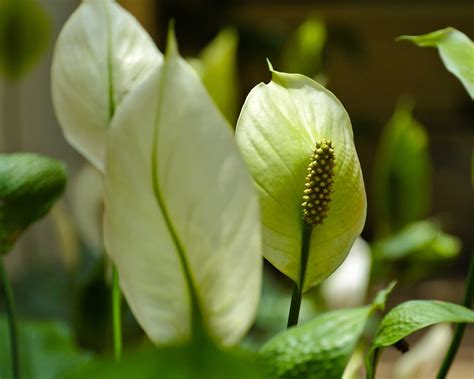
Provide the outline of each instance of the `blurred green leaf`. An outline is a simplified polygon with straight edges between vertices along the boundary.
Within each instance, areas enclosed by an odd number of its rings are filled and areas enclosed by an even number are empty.
[[[474,323],[474,311],[460,305],[438,301],[414,300],[400,304],[392,309],[384,318],[379,327],[371,347],[367,360],[367,370],[369,379],[374,378],[377,363],[382,348],[393,345],[413,333],[421,329],[435,324],[448,322],[453,323]]]
[[[170,347],[158,349],[149,349],[139,352],[127,352],[120,363],[109,360],[96,361],[77,370],[65,377],[69,379],[101,379],[105,378],[124,379],[134,378],[147,379],[243,379],[259,379],[263,377],[260,369],[254,357],[248,353],[235,350],[222,351],[207,343],[198,344],[180,347]]]
[[[48,157],[29,153],[16,153],[12,154],[0,154],[0,254],[5,254],[10,250],[23,231],[30,225],[45,215],[65,189],[67,178],[66,166],[61,162]]]
[[[39,59],[46,50],[50,36],[50,19],[44,10],[36,0],[2,0],[0,3],[0,71],[10,79],[18,79],[24,75]]]
[[[456,76],[460,80],[472,99],[474,99],[474,43],[463,33],[451,27],[428,33],[428,34],[416,36],[401,36],[397,40],[407,40],[412,42],[421,47],[434,47],[438,48],[440,56],[447,70]]]
[[[407,225],[398,232],[386,238],[380,240],[374,243],[373,248],[374,253],[379,259],[392,261],[404,258],[409,256],[415,260],[432,260],[448,258],[455,256],[460,252],[461,244],[459,240],[455,237],[442,232],[438,223],[430,220],[415,222]]]
[[[377,149],[373,173],[373,207],[378,237],[384,237],[401,228],[407,224],[425,217],[430,205],[431,189],[431,162],[428,149],[428,137],[422,125],[412,117],[413,102],[403,97],[398,103],[392,118],[383,130]]]
[[[291,328],[279,334],[264,345],[260,351],[260,358],[266,369],[267,377],[273,379],[277,378],[292,379],[310,378],[315,379],[340,379],[354,351],[370,315],[377,309],[383,309],[387,297],[396,283],[391,283],[386,289],[379,292],[372,305],[358,308],[344,309],[328,312],[317,317],[311,321],[303,325]]]
[[[231,28],[225,28],[202,50],[197,59],[190,59],[189,62],[200,76],[209,94],[219,109],[231,124],[234,126],[237,118],[239,92],[237,74],[237,58],[238,36],[237,31]]]
[[[66,371],[85,363],[91,359],[89,355],[78,350],[73,343],[71,335],[68,329],[62,323],[48,322],[23,322],[19,324],[20,340],[20,360],[22,376],[23,379],[48,379],[63,378]],[[10,355],[9,351],[7,327],[4,319],[0,319],[0,377],[6,379],[11,378]]]
[[[287,42],[282,52],[282,56],[281,61],[282,71],[302,74],[314,78],[317,74],[321,73],[322,67],[322,55],[327,39],[327,30],[324,22],[317,17],[311,17],[304,21],[296,30]]]

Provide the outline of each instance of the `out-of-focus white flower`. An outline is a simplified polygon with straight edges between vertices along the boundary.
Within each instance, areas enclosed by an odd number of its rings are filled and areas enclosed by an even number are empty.
[[[359,237],[356,240],[346,259],[340,267],[322,284],[321,289],[322,293],[327,304],[330,308],[338,308],[355,307],[364,304],[368,285],[371,263],[371,254],[369,244]]]
[[[449,324],[439,324],[432,327],[419,341],[415,346],[402,356],[398,360],[394,368],[394,379],[410,379],[431,378],[435,377],[436,373],[441,361],[447,350],[453,334],[452,330]]]

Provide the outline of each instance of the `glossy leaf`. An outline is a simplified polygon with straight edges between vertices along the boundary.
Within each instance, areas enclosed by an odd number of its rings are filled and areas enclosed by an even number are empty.
[[[16,153],[12,154],[0,154],[0,254],[7,253],[13,246],[16,240],[26,228],[39,219],[46,215],[52,206],[65,189],[67,178],[66,168],[62,162],[48,157],[30,153]]]
[[[373,192],[374,213],[379,237],[386,236],[398,230],[411,222],[417,221],[426,216],[430,204],[431,190],[431,174],[432,170],[428,147],[428,137],[422,125],[413,118],[412,113],[414,105],[412,101],[403,97],[398,103],[392,118],[383,130],[378,145],[374,161]]]
[[[322,314],[309,322],[289,329],[279,334],[264,345],[260,351],[260,357],[266,370],[268,378],[275,379],[279,378],[292,379],[306,378],[317,379],[337,379],[341,378],[370,315],[377,309],[383,309],[387,297],[393,288],[393,283],[377,295],[373,305],[357,308],[336,310]]]
[[[47,14],[41,5],[35,0],[2,0],[0,3],[0,71],[11,79],[19,79],[29,71],[39,59],[45,51],[48,45],[50,34],[50,20]]]
[[[163,67],[158,69],[135,91],[129,96],[118,110],[112,124],[107,159],[105,181],[105,219],[104,228],[106,247],[119,272],[122,289],[138,321],[152,340],[160,345],[189,339],[191,331],[192,291],[196,296],[205,326],[215,339],[224,344],[234,343],[242,337],[254,319],[259,298],[262,267],[258,199],[243,160],[239,153],[228,124],[214,105],[196,73],[177,53],[174,40],[171,38]]]
[[[259,191],[263,226],[264,257],[291,279],[299,284],[303,223],[301,206],[308,165],[316,143],[324,138],[332,141],[335,152],[334,186],[327,219],[312,230],[307,270],[304,280],[304,290],[311,288],[326,278],[342,263],[363,227],[366,213],[366,200],[363,179],[353,140],[351,124],[346,111],[334,95],[326,89],[307,77],[296,74],[288,74],[272,71],[272,81],[267,84],[260,83],[248,95],[237,124],[236,138]]]
[[[41,379],[64,378],[65,373],[88,362],[91,358],[89,354],[82,352],[74,345],[72,336],[69,330],[63,324],[50,322],[24,322],[19,324],[20,346],[20,358],[22,378],[27,379]],[[8,340],[8,330],[5,320],[0,320],[0,376],[3,378],[11,378],[11,366],[9,362],[10,358]]]
[[[56,115],[68,141],[98,169],[103,170],[107,130],[115,109],[132,90],[143,81],[162,60],[162,56],[149,36],[133,17],[113,0],[85,0],[73,14],[63,28],[57,41],[54,53],[52,67],[52,97]]]
[[[385,316],[380,325],[371,347],[367,361],[367,370],[369,379],[374,378],[376,365],[382,348],[393,345],[413,333],[419,330],[432,325],[440,323],[474,323],[474,311],[460,305],[439,301],[415,300],[400,304],[394,308]]]
[[[447,70],[457,77],[462,83],[472,99],[474,99],[474,44],[468,36],[452,27],[448,27],[428,34],[416,36],[401,36],[398,40],[407,40],[412,42],[421,47],[434,47],[438,48],[440,56]]]
[[[198,73],[215,104],[233,126],[237,117],[237,112],[239,92],[237,76],[237,58],[238,36],[237,31],[230,28],[226,28],[221,31],[202,51],[197,58],[190,61],[193,67]]]

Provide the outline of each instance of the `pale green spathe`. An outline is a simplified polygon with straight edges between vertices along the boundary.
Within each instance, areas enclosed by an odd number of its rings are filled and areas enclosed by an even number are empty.
[[[52,67],[52,97],[56,115],[68,141],[98,169],[103,170],[107,130],[115,109],[132,89],[142,82],[162,60],[162,56],[149,36],[134,18],[114,1],[108,0],[85,0],[67,21],[57,41],[54,53]]]
[[[304,285],[305,291],[325,279],[341,264],[364,225],[366,213],[366,197],[361,170],[354,144],[350,121],[346,111],[334,95],[314,81],[302,75],[281,73],[272,71],[272,81],[268,84],[259,84],[248,95],[237,124],[236,138],[259,191],[263,226],[264,257],[278,269],[298,283],[299,278],[303,223],[301,203],[309,159],[316,142],[324,138],[332,141],[336,156],[334,187],[328,215],[323,224],[314,228],[311,235],[310,251]]]
[[[121,287],[137,319],[150,338],[157,344],[178,342],[190,338],[191,329],[191,299],[182,262],[186,262],[205,326],[209,333],[222,344],[236,343],[253,323],[260,294],[262,261],[258,197],[227,122],[214,105],[196,73],[178,54],[171,39],[168,54],[162,66],[156,69],[145,82],[134,91],[118,109],[110,130],[105,173],[105,215],[104,228],[106,248],[119,271]]]
[[[460,80],[472,99],[474,99],[474,44],[468,36],[452,27],[448,27],[428,34],[416,36],[402,36],[397,39],[402,40],[408,40],[422,47],[436,47],[444,64],[447,69]]]

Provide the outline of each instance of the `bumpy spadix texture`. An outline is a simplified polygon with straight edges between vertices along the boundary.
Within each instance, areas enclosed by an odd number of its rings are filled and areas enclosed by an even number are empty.
[[[349,117],[342,105],[332,93],[312,80],[302,75],[273,72],[270,84],[260,84],[251,91],[246,100],[237,125],[236,138],[259,191],[263,226],[264,257],[278,269],[295,281],[299,283],[303,222],[302,196],[306,188],[308,160],[317,143],[323,140],[331,141],[335,156],[332,178],[331,201],[323,224],[312,229],[308,262],[304,283],[304,291],[325,279],[341,264],[364,225],[366,213],[366,197],[361,170],[353,140],[353,135]]]
[[[303,220],[314,227],[323,223],[328,214],[329,208],[329,204],[331,200],[331,193],[333,190],[333,182],[335,162],[335,156],[334,149],[331,141],[324,139],[320,142],[317,142],[315,149],[312,154],[308,168],[308,173],[306,180],[302,206],[303,208]]]
[[[159,344],[183,341],[190,337],[192,303],[188,283],[194,288],[206,328],[216,340],[224,344],[236,343],[243,335],[254,320],[259,298],[261,275],[261,240],[257,194],[228,124],[214,105],[196,73],[177,53],[171,39],[168,53],[162,67],[157,68],[148,79],[131,94],[118,109],[110,130],[105,173],[105,215],[104,226],[106,249],[114,261],[119,272],[121,286],[135,316],[150,338]],[[187,281],[184,262],[188,268],[191,284]]]
[[[56,44],[52,64],[52,95],[53,103],[58,120],[68,141],[96,167],[103,172],[107,131],[115,109],[129,93],[147,77],[153,69],[162,62],[162,56],[147,33],[132,16],[113,0],[84,0],[63,27]]]

